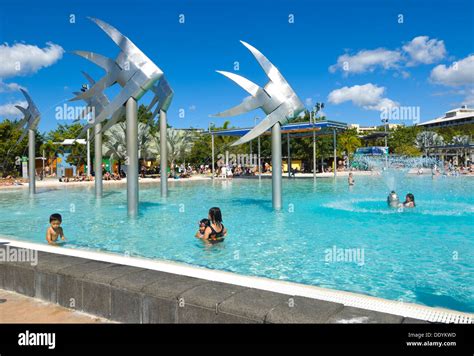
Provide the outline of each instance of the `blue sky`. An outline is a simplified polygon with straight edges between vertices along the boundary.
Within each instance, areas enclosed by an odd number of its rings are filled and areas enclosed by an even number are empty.
[[[176,94],[169,112],[169,123],[176,127],[207,127],[209,120],[220,124],[224,119],[211,119],[207,116],[238,104],[247,94],[227,79],[217,74],[215,70],[233,71],[235,61],[240,65],[238,73],[263,86],[266,82],[266,77],[249,51],[238,42],[244,40],[256,47],[275,64],[302,100],[309,105],[318,101],[326,103],[324,112],[329,119],[371,125],[380,123],[380,108],[385,102],[420,107],[421,121],[429,120],[462,103],[474,106],[473,72],[474,56],[474,6],[471,0],[431,1],[418,0],[324,1],[293,0],[253,1],[242,0],[216,1],[212,0],[110,1],[10,1],[0,0],[0,66],[5,66],[5,59],[21,51],[26,65],[18,72],[0,68],[0,113],[22,98],[17,86],[26,87],[42,113],[41,132],[56,127],[55,108],[66,101],[85,81],[79,70],[86,70],[98,80],[103,72],[87,61],[67,52],[74,50],[90,50],[114,58],[119,49],[87,16],[97,17],[113,25],[129,38],[164,71]],[[233,126],[247,126],[253,124],[253,116],[262,117],[262,112],[257,112],[230,119]],[[38,52],[30,51],[34,47],[21,48],[19,44],[35,46]],[[179,109],[184,109],[184,119],[178,116]],[[184,24],[179,22],[180,13],[185,16]],[[294,14],[294,23],[290,23],[290,14]],[[75,15],[75,23],[70,23],[71,15]],[[349,64],[349,70],[343,70],[344,63]],[[146,103],[150,98],[146,95],[141,102]]]

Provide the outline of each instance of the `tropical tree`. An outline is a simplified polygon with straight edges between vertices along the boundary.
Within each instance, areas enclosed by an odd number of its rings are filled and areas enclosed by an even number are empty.
[[[191,146],[191,141],[192,133],[186,130],[167,129],[167,138],[168,158],[171,167],[175,167],[174,166],[178,159],[183,159],[186,153],[190,152]]]
[[[415,143],[418,148],[423,151],[426,151],[427,148],[433,146],[439,146],[444,144],[444,140],[442,136],[435,132],[431,131],[423,131],[419,133],[418,133],[415,140]]]
[[[420,131],[420,128],[416,126],[398,126],[395,130],[391,131],[388,140],[388,144],[390,152],[400,155],[416,156],[422,154],[416,146],[416,139],[417,135]]]
[[[3,176],[10,175],[16,175],[20,172],[15,167],[16,158],[26,155],[27,151],[28,139],[27,135],[21,142],[17,142],[22,134],[22,129],[18,125],[18,121],[6,119],[0,123],[0,171]],[[36,150],[38,150],[44,137],[40,133],[36,132],[35,135],[35,142]]]
[[[466,135],[457,135],[453,137],[451,141],[451,144],[456,145],[468,145],[470,142],[470,136]]]
[[[56,144],[51,140],[46,140],[40,147],[40,152],[44,152],[45,156],[48,160],[50,169],[50,172],[53,172],[53,162],[59,153],[64,153],[64,151],[61,146],[60,146]]]
[[[340,151],[342,151],[347,155],[348,159],[348,166],[350,166],[350,161],[356,149],[362,146],[362,143],[360,139],[357,134],[357,129],[349,129],[338,135],[338,139],[337,141]]]

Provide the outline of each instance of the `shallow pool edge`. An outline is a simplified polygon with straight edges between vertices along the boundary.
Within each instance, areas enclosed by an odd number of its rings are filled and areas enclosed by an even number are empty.
[[[76,249],[63,248],[35,243],[20,241],[11,236],[0,235],[0,243],[6,243],[10,246],[87,259],[136,267],[206,280],[214,282],[218,282],[293,296],[303,297],[330,302],[342,304],[347,307],[353,307],[371,311],[396,315],[406,318],[418,319],[430,322],[451,323],[474,323],[474,314],[436,307],[430,307],[418,304],[396,301],[350,292],[336,290],[292,282],[275,280],[263,277],[246,276],[230,272],[189,265],[185,263],[163,260],[155,260],[138,257],[123,256],[109,252],[100,252]]]

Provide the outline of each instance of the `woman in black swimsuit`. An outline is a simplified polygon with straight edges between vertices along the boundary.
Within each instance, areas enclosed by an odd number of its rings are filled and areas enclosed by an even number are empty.
[[[214,207],[209,210],[208,218],[209,216],[210,224],[206,228],[203,235],[202,239],[211,242],[219,242],[223,241],[227,233],[227,230],[222,223],[222,216],[221,211],[218,207]]]

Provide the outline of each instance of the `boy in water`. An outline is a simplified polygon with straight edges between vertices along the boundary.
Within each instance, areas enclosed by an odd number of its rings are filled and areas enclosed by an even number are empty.
[[[353,186],[355,183],[353,176],[353,175],[352,171],[350,174],[349,172],[348,181],[349,186]]]
[[[196,233],[195,237],[199,238],[203,238],[205,233],[206,227],[208,227],[210,224],[210,220],[208,219],[201,219],[199,223],[199,229]]]
[[[48,227],[46,234],[46,239],[48,243],[48,244],[56,246],[59,244],[55,241],[57,241],[60,236],[63,241],[66,241],[62,227],[60,226],[62,222],[62,217],[61,215],[56,213],[57,214],[52,214],[50,217],[50,227]]]

